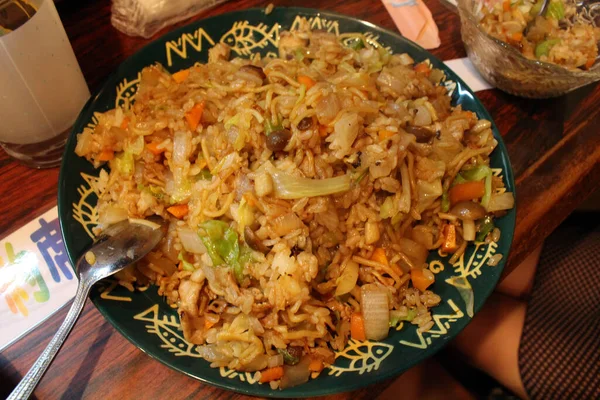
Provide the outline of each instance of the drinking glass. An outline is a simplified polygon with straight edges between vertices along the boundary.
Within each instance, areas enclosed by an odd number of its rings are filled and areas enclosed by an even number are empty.
[[[27,166],[38,168],[53,167],[59,165],[66,140],[76,117],[90,96],[89,90],[55,7],[53,0],[0,0],[0,144],[8,154]]]

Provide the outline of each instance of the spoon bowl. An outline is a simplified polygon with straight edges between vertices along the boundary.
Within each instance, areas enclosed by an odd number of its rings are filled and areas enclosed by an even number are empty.
[[[145,220],[138,220],[132,219],[119,222],[106,228],[91,246],[78,260],[75,269],[79,279],[77,290],[73,303],[63,323],[44,351],[21,381],[6,400],[28,399],[31,395],[71,331],[83,308],[92,286],[97,282],[116,273],[131,264],[138,261],[154,248],[166,234],[167,226],[167,221],[159,217],[152,217]]]
[[[76,271],[81,283],[82,279],[92,279],[94,283],[111,275],[140,260],[157,245],[165,234],[167,225],[164,219],[154,216],[144,220],[137,220],[133,219],[121,221],[108,227],[99,235],[91,246],[77,261]]]

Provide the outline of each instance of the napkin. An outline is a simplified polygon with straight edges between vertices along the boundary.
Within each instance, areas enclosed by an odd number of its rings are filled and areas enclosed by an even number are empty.
[[[422,0],[381,0],[394,21],[395,24],[403,36],[412,41],[427,49],[434,49],[440,46],[441,43],[437,26],[430,11]]]

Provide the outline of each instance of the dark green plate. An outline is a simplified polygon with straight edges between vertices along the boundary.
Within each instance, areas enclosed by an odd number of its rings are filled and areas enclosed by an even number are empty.
[[[470,322],[464,302],[455,286],[470,284],[474,292],[474,310],[479,310],[497,283],[508,255],[515,224],[515,209],[511,211],[497,222],[503,234],[498,244],[473,246],[455,265],[450,265],[445,257],[432,254],[432,269],[437,275],[433,290],[444,299],[433,311],[435,325],[429,332],[421,334],[411,324],[393,333],[384,341],[377,343],[350,343],[346,350],[339,354],[333,367],[323,371],[319,377],[301,386],[279,391],[253,381],[252,374],[241,374],[223,369],[213,369],[197,355],[196,348],[183,340],[175,310],[169,307],[153,288],[132,293],[109,282],[97,286],[91,295],[91,299],[102,314],[127,338],[146,353],[172,368],[195,378],[219,387],[253,395],[290,397],[323,395],[353,390],[398,374],[437,352]],[[348,16],[308,9],[279,7],[266,16],[263,9],[244,10],[199,21],[174,31],[148,45],[125,61],[85,106],[75,124],[64,155],[59,184],[59,212],[64,241],[72,263],[92,240],[91,231],[97,220],[95,206],[97,198],[92,183],[99,173],[91,164],[75,155],[76,135],[89,125],[94,126],[94,112],[103,112],[127,101],[135,95],[139,71],[146,66],[159,61],[172,72],[207,60],[207,53],[212,44],[222,41],[233,47],[232,55],[244,56],[257,51],[263,54],[274,51],[279,31],[294,27],[300,17],[308,18],[313,29],[322,29],[336,33],[363,32],[372,40],[390,48],[394,53],[407,52],[417,61],[429,59],[434,66],[445,71],[449,88],[453,89],[453,104],[476,112],[479,118],[492,119],[470,89],[452,71],[426,51],[396,34]],[[514,192],[513,176],[505,146],[495,126],[494,134],[499,143],[491,159],[495,172],[502,175],[508,189]],[[485,264],[492,254],[502,254],[503,258],[499,265],[492,267]]]

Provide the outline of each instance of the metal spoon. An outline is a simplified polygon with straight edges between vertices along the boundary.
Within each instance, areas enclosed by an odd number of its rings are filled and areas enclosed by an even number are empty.
[[[527,32],[528,33],[530,28],[535,24],[535,21],[538,16],[542,16],[545,15],[547,9],[550,2],[550,0],[543,0],[542,5],[539,11],[536,15],[532,20],[528,22],[524,30],[523,31],[523,36],[527,36]]]
[[[79,278],[78,288],[72,305],[63,323],[44,351],[18,385],[6,400],[28,399],[32,393],[50,365],[74,326],[83,308],[92,286],[97,282],[119,271],[142,258],[158,244],[165,234],[166,230],[166,222],[162,218],[154,217],[148,220],[125,220],[108,227],[84,255],[79,258],[76,265],[76,272]]]

